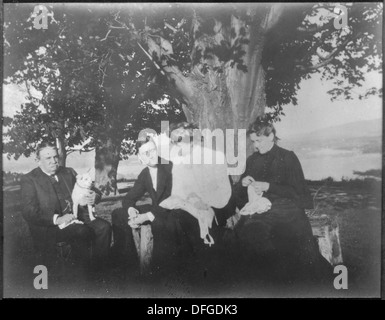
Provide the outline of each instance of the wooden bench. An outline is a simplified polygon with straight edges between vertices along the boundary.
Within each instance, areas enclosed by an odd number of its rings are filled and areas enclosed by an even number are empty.
[[[337,219],[324,214],[322,215],[316,215],[311,213],[315,211],[311,211],[308,215],[314,236],[318,242],[320,252],[331,265],[334,266],[343,263],[339,232],[339,227]],[[148,273],[150,269],[153,246],[153,237],[150,225],[143,225],[142,227],[132,230],[140,263],[140,270],[141,274]],[[226,225],[230,228],[234,228],[239,219],[239,211],[237,208],[237,214],[229,218]],[[119,190],[119,193],[127,192],[130,188]],[[142,199],[141,203],[148,203],[148,197],[147,201]],[[135,179],[129,181],[134,183]]]
[[[337,220],[326,215],[310,215],[309,218],[313,233],[318,242],[320,252],[327,261],[333,266],[343,263],[339,234],[339,228]],[[150,270],[153,247],[153,237],[150,225],[144,225],[139,228],[132,230],[137,251],[140,263],[140,273],[143,275],[148,274]],[[237,215],[229,218],[227,226],[232,228],[238,223]]]

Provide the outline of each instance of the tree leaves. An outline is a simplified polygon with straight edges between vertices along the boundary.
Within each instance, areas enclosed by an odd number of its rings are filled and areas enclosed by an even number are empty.
[[[265,71],[266,102],[271,116],[279,118],[285,104],[297,104],[296,95],[300,82],[315,73],[320,73],[323,80],[333,81],[336,87],[329,91],[331,99],[343,98],[348,99],[355,97],[354,89],[363,85],[366,72],[382,70],[382,3],[359,3],[347,4],[349,21],[346,29],[336,30],[333,25],[332,4],[310,4],[286,5],[281,19],[266,35],[257,35],[251,31],[261,22],[253,16],[255,11],[269,9],[267,4],[224,5],[219,8],[215,5],[158,4],[154,6],[147,4],[116,5],[111,11],[98,6],[84,5],[83,9],[75,10],[71,5],[61,6],[54,4],[51,9],[55,14],[56,23],[50,23],[47,31],[30,28],[32,21],[28,20],[33,10],[33,5],[9,4],[5,6],[4,21],[5,42],[4,51],[5,64],[4,71],[7,82],[29,85],[29,101],[19,115],[12,121],[5,121],[9,129],[7,150],[17,156],[24,152],[28,154],[40,135],[55,136],[62,130],[67,139],[67,147],[75,146],[91,138],[93,148],[110,134],[116,139],[134,139],[138,129],[153,122],[157,125],[161,118],[181,118],[181,104],[174,99],[181,98],[161,72],[164,67],[177,67],[187,79],[197,67],[205,78],[210,69],[222,76],[227,65],[246,73],[252,70],[245,59],[257,41],[264,42],[262,65]],[[149,58],[137,43],[147,50],[145,38],[152,37],[163,50]],[[149,100],[156,101],[168,94],[171,107],[165,106],[162,111],[150,107]],[[360,99],[373,94],[382,95],[382,89],[372,88],[366,92],[358,94]],[[22,117],[32,117],[38,128]],[[239,25],[236,29],[231,24],[234,19],[239,19]],[[33,88],[43,96],[35,98]],[[127,145],[122,152],[131,152]],[[55,120],[61,125],[53,125]]]
[[[381,38],[382,4],[366,4],[355,3],[347,4],[349,21],[345,30],[336,30],[333,25],[334,16],[320,15],[320,10],[333,10],[326,4],[317,4],[307,9],[307,16],[298,16],[298,11],[287,13],[275,30],[271,33],[266,45],[263,60],[267,80],[266,87],[267,105],[271,107],[294,102],[293,98],[297,92],[296,85],[301,81],[308,78],[312,73],[321,73],[322,79],[333,81],[336,88],[329,91],[332,101],[338,98],[349,99],[360,96],[354,93],[355,88],[363,85],[365,73],[375,70],[380,72],[381,68],[379,63],[382,59],[382,53],[378,51],[378,42]],[[331,54],[330,59],[318,57],[317,48],[322,48],[326,55]],[[339,81],[345,78],[348,84],[341,89]],[[300,31],[298,27],[300,21],[303,28],[310,31]],[[313,16],[311,24],[309,17]]]
[[[10,128],[8,132],[8,144],[4,151],[17,156],[30,154],[36,144],[43,136],[53,138],[65,135],[67,151],[93,137],[93,142],[87,145],[88,148],[104,142],[109,135],[123,139],[125,128],[149,92],[158,99],[164,94],[156,88],[150,89],[150,80],[154,76],[152,63],[137,50],[137,33],[132,29],[124,33],[113,30],[107,35],[109,26],[121,26],[118,19],[125,19],[129,26],[130,15],[107,11],[98,11],[86,5],[87,10],[73,10],[72,6],[62,6],[52,5],[58,25],[48,28],[49,32],[43,35],[35,30],[28,30],[17,24],[16,18],[28,17],[31,7],[17,6],[9,6],[5,23],[9,26],[5,33],[9,45],[6,58],[12,67],[8,70],[9,82],[25,84],[41,93],[43,97],[34,97],[30,94],[28,107],[7,124]],[[15,52],[24,52],[16,59],[9,59]],[[179,107],[168,110],[173,114]],[[32,118],[37,127],[29,123]],[[37,110],[41,110],[43,116],[39,115]],[[35,106],[34,112],[30,111]]]

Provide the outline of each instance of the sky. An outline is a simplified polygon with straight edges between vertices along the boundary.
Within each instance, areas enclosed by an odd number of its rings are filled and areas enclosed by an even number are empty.
[[[298,101],[298,106],[288,105],[284,106],[285,117],[283,115],[281,121],[274,124],[277,130],[278,136],[288,136],[309,133],[321,129],[358,121],[378,119],[382,118],[382,112],[383,104],[381,98],[373,96],[369,98],[361,100],[357,99],[352,100],[330,101],[330,95],[326,92],[332,88],[332,84],[320,81],[316,76],[312,78],[301,82],[297,97]],[[369,88],[373,86],[382,87],[382,75],[373,73],[366,76],[365,87]]]

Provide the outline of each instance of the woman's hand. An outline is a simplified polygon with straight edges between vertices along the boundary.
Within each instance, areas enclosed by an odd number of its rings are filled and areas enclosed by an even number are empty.
[[[270,186],[270,184],[266,182],[256,181],[255,181],[250,184],[253,186],[257,193],[262,193],[268,190]]]
[[[253,177],[249,176],[247,176],[243,178],[242,181],[242,186],[245,187],[249,186],[251,183],[255,181]]]

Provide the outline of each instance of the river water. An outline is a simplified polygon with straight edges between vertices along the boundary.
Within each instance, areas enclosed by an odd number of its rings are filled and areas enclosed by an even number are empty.
[[[306,179],[311,180],[319,180],[330,177],[337,181],[343,178],[356,178],[352,171],[365,171],[373,169],[382,169],[382,161],[380,153],[361,153],[356,150],[351,151],[330,149],[320,149],[315,151],[302,149],[295,152],[301,162]],[[33,158],[22,158],[18,161],[6,159],[3,154],[3,171],[9,171],[14,172],[27,173],[38,165]],[[118,179],[123,178],[132,179],[136,177],[144,167],[139,162],[136,157],[131,157],[130,160],[121,161],[118,168]],[[89,169],[93,164],[94,159],[92,154],[83,153],[82,155],[69,155],[67,162],[67,166],[72,167],[79,173],[83,172]]]

